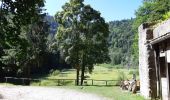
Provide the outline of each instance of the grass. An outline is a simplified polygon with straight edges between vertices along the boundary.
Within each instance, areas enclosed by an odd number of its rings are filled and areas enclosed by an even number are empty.
[[[10,83],[0,83],[0,85],[5,85],[10,86],[14,86],[14,84]]]
[[[144,98],[143,98],[137,94],[133,94],[129,92],[125,91],[123,91],[118,87],[114,86],[110,87],[106,86],[84,86],[82,90],[82,86],[74,86],[74,81],[68,81],[63,84],[67,85],[69,86],[58,86],[61,88],[73,89],[79,91],[83,92],[92,93],[109,98],[112,100],[144,100]],[[118,69],[113,66],[107,64],[103,64],[101,65],[97,65],[95,66],[92,74],[88,74],[86,73],[87,77],[88,76],[90,77],[87,79],[102,80],[117,80],[122,78],[123,77],[125,79],[132,79],[133,74],[134,72],[137,73],[139,72],[137,70],[133,69],[127,70],[129,69]],[[51,71],[49,75],[45,75],[38,78],[41,79],[45,78],[52,79],[75,79],[76,77],[76,70],[72,69],[70,70],[63,70],[62,72],[56,71],[58,70]],[[31,85],[36,86],[36,85],[47,86],[55,86],[55,88],[58,84],[59,83],[53,80],[41,80],[43,81],[32,82]],[[98,82],[94,82],[94,84],[104,84],[106,83]],[[138,74],[137,75],[137,79],[139,78]],[[91,82],[86,82],[89,84],[92,82],[90,81]],[[62,84],[62,81],[59,82]],[[120,66],[119,64],[118,66]],[[11,85],[10,83],[9,85]]]
[[[92,93],[102,96],[109,98],[111,100],[144,100],[144,98],[140,96],[138,95],[140,94],[133,94],[126,91],[122,91],[119,87],[112,86],[114,87],[95,86],[87,86],[83,87],[83,90],[81,86],[71,86],[67,87],[69,86],[65,86],[61,88],[67,88],[72,89],[83,92]]]
[[[90,74],[86,73],[86,75],[90,77],[89,79],[100,80],[115,80],[117,79],[120,72],[123,72],[125,75],[127,79],[131,79],[132,77],[133,72],[138,72],[134,69],[129,69],[131,70],[125,69],[116,69],[113,67],[106,67],[106,65],[102,66],[104,64],[96,66],[95,66],[92,74]],[[76,70],[72,69],[73,70],[66,70],[62,72],[58,72],[58,70],[56,75],[56,71],[55,71],[48,75],[42,78],[57,79],[75,79],[76,77]]]
[[[92,93],[109,98],[112,100],[144,100],[144,98],[143,98],[137,94],[133,94],[129,92],[123,91],[118,87],[114,86],[110,87],[102,86],[84,86],[82,90],[82,86],[74,86],[74,82],[67,82],[66,85],[68,84],[70,86],[61,86],[61,88],[66,88],[73,89],[78,91]],[[97,65],[95,66],[92,74],[90,74],[86,73],[87,77],[88,76],[90,77],[87,79],[102,80],[120,80],[123,76],[124,81],[126,79],[132,79],[133,73],[137,73],[137,79],[139,79],[138,72],[137,70],[133,69],[127,70],[129,69],[120,69],[116,68],[121,66],[120,65],[116,66],[112,66],[108,64],[100,64],[102,65]],[[70,70],[65,70],[61,72],[56,71],[50,72],[52,73],[48,75],[44,78],[55,79],[75,79],[76,75],[76,70],[72,70],[74,69]],[[56,86],[57,84],[58,83],[54,81],[42,80],[40,83],[43,86]],[[94,84],[98,85],[98,84],[102,85],[106,83],[98,82],[94,82]],[[89,84],[91,84],[91,81],[86,82]],[[34,83],[33,85],[38,85]],[[37,83],[39,84],[39,82]]]
[[[138,71],[134,69],[129,69],[131,70],[125,69],[117,69],[114,67],[108,64],[100,64],[102,65],[97,65],[95,66],[92,74],[85,73],[87,74],[85,75],[90,77],[86,79],[101,80],[121,80],[124,79],[122,80],[130,79],[128,80],[132,79],[133,73],[138,73]],[[51,71],[51,73],[50,74],[40,78],[41,79],[45,78],[50,79],[75,79],[76,77],[76,71],[75,69],[72,69],[68,70],[63,70],[62,72],[56,71],[58,70]],[[39,82],[32,82],[32,85],[39,85],[50,86],[54,86],[58,85],[56,81],[44,80],[43,80]],[[74,85],[75,82],[73,81],[66,81],[65,85]],[[95,85],[100,84],[98,85],[102,84],[102,85],[106,83],[104,82],[94,82]],[[86,82],[90,84],[91,84],[91,81]],[[137,79],[139,79],[138,74],[137,75]],[[121,66],[119,65],[118,65],[119,67]],[[116,83],[117,82],[113,83],[116,84]]]

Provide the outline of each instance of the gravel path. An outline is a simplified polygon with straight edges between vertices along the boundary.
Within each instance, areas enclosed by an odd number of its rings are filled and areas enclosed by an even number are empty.
[[[109,100],[107,99],[93,94],[78,92],[73,90],[67,89],[45,87],[41,87],[25,86],[0,86],[0,93],[3,97],[5,99],[0,99],[3,100]]]

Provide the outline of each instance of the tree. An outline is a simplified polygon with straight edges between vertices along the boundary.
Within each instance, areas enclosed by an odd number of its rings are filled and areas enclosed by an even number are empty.
[[[109,22],[109,28],[110,32],[108,42],[109,40],[109,55],[111,60],[111,64],[114,65],[116,65],[121,64],[125,66],[126,65],[130,65],[128,64],[135,65],[136,65],[136,63],[133,59],[132,50],[132,45],[134,37],[134,33],[132,29],[132,24],[133,26],[134,19],[128,19],[124,20],[118,21],[113,21]]]
[[[2,37],[0,39],[0,43],[2,46],[4,53],[2,57],[1,56],[1,61],[6,65],[5,69],[9,67],[11,68],[15,68],[17,73],[21,71],[17,69],[21,69],[26,67],[29,66],[29,63],[28,63],[32,57],[31,57],[29,53],[31,49],[30,46],[30,44],[27,37],[29,31],[28,29],[31,24],[34,24],[40,22],[41,18],[45,15],[42,12],[42,8],[44,5],[44,0],[34,0],[30,1],[26,0],[2,0],[1,8],[0,15],[1,13],[0,24],[0,29],[2,30],[0,33],[0,34]]]
[[[100,15],[100,13],[92,8],[88,5],[84,5],[82,0],[69,0],[71,1],[67,3],[62,7],[63,11],[57,13],[55,17],[57,22],[59,23],[58,31],[56,36],[59,48],[63,55],[63,58],[65,58],[65,61],[69,63],[77,69],[77,85],[79,85],[79,74],[80,68],[82,73],[81,76],[81,86],[83,83],[84,77],[85,67],[87,67],[91,70],[93,69],[93,65],[96,63],[101,63],[106,60],[108,55],[107,40],[108,35],[109,31],[108,30],[108,26]]]
[[[34,69],[36,68],[32,68],[35,67],[37,68],[40,67],[44,67],[45,62],[48,57],[47,37],[49,33],[48,28],[49,30],[49,26],[44,20],[44,16],[42,16],[42,19],[38,19],[40,20],[34,23],[29,26],[27,31],[25,35],[24,33],[24,36],[27,41],[29,45],[26,53],[27,55],[26,60],[22,62],[29,65],[28,67],[29,67],[31,68],[25,69],[27,70]],[[28,75],[30,73],[29,71]],[[34,66],[32,67],[31,67],[30,66]]]
[[[133,52],[135,56],[135,59],[138,59],[138,33],[137,35],[138,31],[138,27],[143,23],[149,22],[150,23],[155,23],[155,24],[160,22],[164,20],[165,18],[166,20],[166,13],[167,15],[170,10],[170,0],[144,0],[143,3],[143,5],[139,7],[135,14],[136,16],[136,18],[133,24],[133,28],[135,35],[133,47],[133,51],[135,52]]]

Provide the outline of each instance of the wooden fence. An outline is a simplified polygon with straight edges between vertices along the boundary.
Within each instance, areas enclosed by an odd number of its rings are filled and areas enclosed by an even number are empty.
[[[21,85],[26,85],[26,82],[39,82],[39,85],[43,85],[41,83],[41,81],[45,80],[49,81],[53,81],[56,82],[57,87],[58,86],[68,85],[65,83],[74,83],[72,84],[76,85],[76,79],[51,79],[47,78],[39,79],[27,78],[23,78],[9,77],[5,77],[5,83],[10,83],[12,79],[14,83],[14,81],[19,81]],[[119,81],[117,80],[99,80],[89,79],[85,79],[84,81],[84,85],[91,86],[117,86]]]

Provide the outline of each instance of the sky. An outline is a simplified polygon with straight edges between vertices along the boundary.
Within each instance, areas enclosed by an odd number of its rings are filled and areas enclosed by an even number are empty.
[[[108,22],[110,21],[126,19],[135,18],[135,12],[139,7],[142,3],[142,0],[84,0],[85,2],[83,3],[88,4],[90,4],[94,9],[99,11],[101,12],[101,16]],[[49,15],[56,15],[54,14],[58,11],[59,11],[63,10],[61,9],[62,5],[64,5],[65,2],[70,1],[68,0],[46,0],[45,8],[47,11]]]

